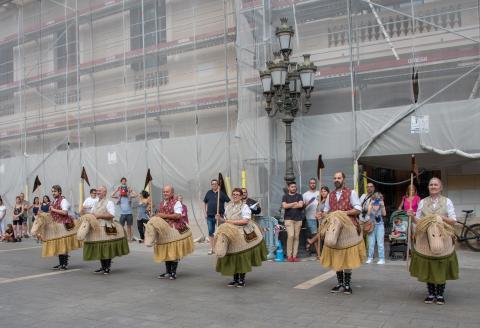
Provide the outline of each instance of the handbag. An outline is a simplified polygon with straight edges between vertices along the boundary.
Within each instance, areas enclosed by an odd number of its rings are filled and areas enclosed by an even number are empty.
[[[117,235],[117,231],[116,226],[112,224],[112,226],[108,227],[110,226],[104,226],[105,230],[105,233],[108,235]]]
[[[257,239],[258,237],[255,231],[255,226],[254,228],[253,224],[248,224],[243,227],[243,228],[245,240],[248,243],[253,241]]]
[[[364,235],[371,233],[374,229],[374,225],[372,224],[371,220],[367,220],[369,221],[365,221],[363,225],[363,231]]]
[[[190,230],[188,226],[183,222],[180,222],[175,224],[175,228],[177,229],[180,234],[183,234],[189,231]]]
[[[65,221],[64,226],[67,231],[69,231],[75,228],[75,225],[73,221],[68,221],[70,222],[66,222]]]

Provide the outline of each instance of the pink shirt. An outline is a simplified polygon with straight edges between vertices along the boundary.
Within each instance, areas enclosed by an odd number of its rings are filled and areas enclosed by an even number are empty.
[[[409,198],[404,196],[402,198],[403,211],[407,211],[411,209],[415,212],[417,211],[420,200],[421,200],[419,196],[417,195],[416,195],[413,197],[412,204],[410,204]]]

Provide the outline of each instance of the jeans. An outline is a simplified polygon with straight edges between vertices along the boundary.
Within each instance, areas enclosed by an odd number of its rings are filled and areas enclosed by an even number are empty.
[[[384,238],[385,230],[383,222],[380,224],[375,224],[375,228],[372,232],[368,234],[368,258],[373,260],[374,254],[375,243],[377,243],[378,247],[378,253],[379,259],[383,259],[385,258],[384,251]]]
[[[209,237],[213,237],[214,235],[217,221],[216,221],[215,217],[209,216],[207,216],[207,221],[208,233]]]
[[[316,234],[318,230],[317,225],[317,219],[306,219],[306,222],[310,232],[311,235]]]

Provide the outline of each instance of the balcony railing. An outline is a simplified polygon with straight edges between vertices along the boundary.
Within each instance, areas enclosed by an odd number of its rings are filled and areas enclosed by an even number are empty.
[[[412,19],[398,14],[394,15],[381,15],[381,20],[389,37],[393,39],[399,37],[403,37],[435,31],[439,30],[438,26],[445,28],[457,28],[462,27],[462,14],[461,5],[451,6],[447,8],[436,8],[424,10],[419,10],[416,15],[419,18],[429,23],[428,24],[416,19],[412,25]],[[369,15],[369,19],[364,19],[355,17],[353,21],[354,25],[354,39],[358,42],[368,42],[386,39],[373,15]],[[347,45],[348,41],[347,23],[331,27],[328,27],[328,47],[335,47]]]

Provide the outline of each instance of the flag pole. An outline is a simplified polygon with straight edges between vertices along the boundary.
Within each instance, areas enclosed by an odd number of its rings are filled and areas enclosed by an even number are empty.
[[[411,156],[411,164],[410,183],[409,196],[411,200],[410,203],[410,210],[413,211],[413,198],[412,200],[413,194],[413,182],[416,163],[415,162],[415,156],[413,153]],[[406,258],[407,270],[409,267],[409,258],[411,247],[411,225],[412,219],[411,215],[408,215],[408,220],[407,241],[407,249]]]

